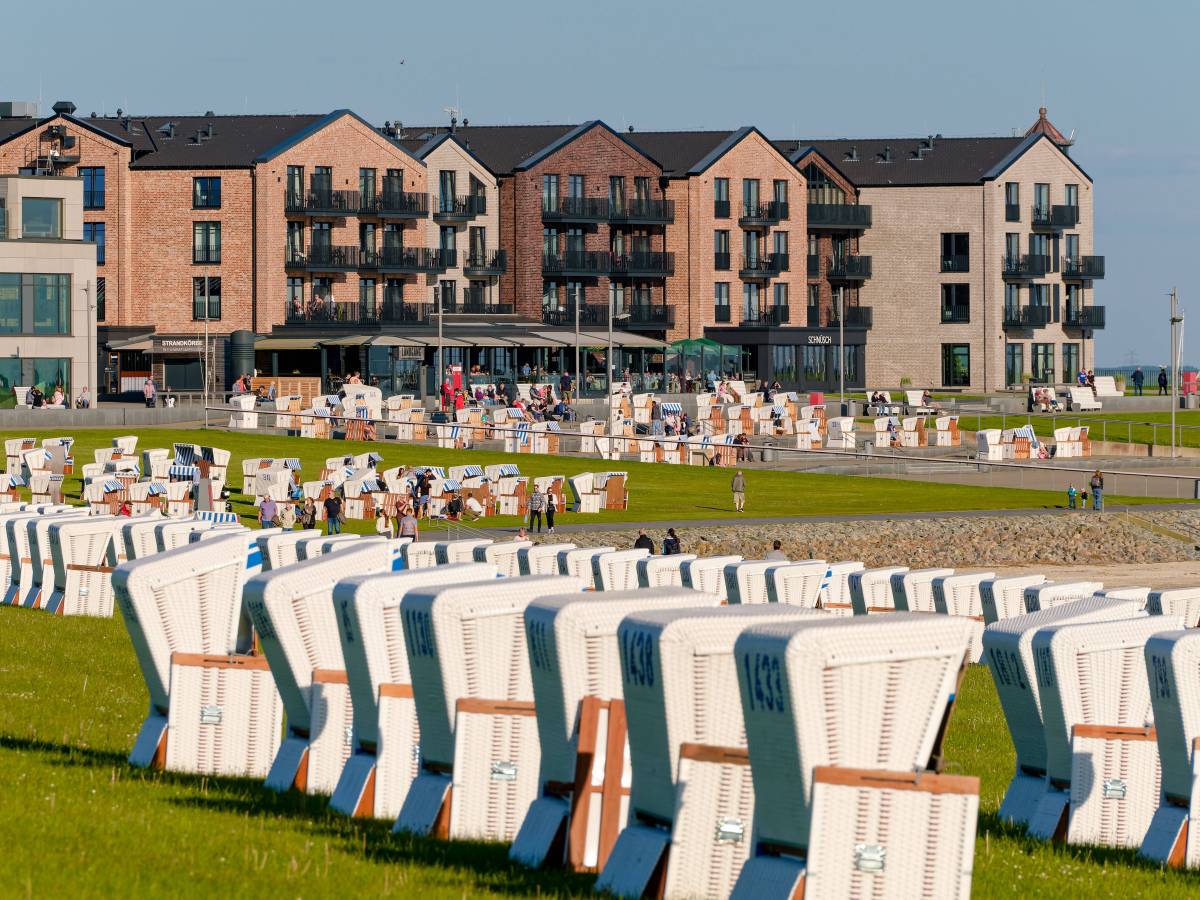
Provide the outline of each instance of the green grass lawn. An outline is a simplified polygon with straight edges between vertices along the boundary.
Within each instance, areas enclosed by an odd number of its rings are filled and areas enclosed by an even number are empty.
[[[1111,413],[1069,413],[1054,415],[1041,412],[1006,416],[982,416],[982,428],[1018,427],[1031,420],[1037,435],[1052,436],[1055,417],[1060,428],[1079,424],[1088,425],[1091,439],[1146,444],[1170,445],[1170,412],[1123,411]],[[1176,413],[1177,435],[1178,446],[1200,447],[1200,411],[1181,410]],[[960,418],[960,428],[976,430],[979,417],[968,414]]]
[[[321,799],[271,793],[249,780],[153,773],[128,767],[126,761],[148,701],[127,635],[119,619],[54,618],[29,610],[0,608],[0,679],[6,694],[0,709],[0,814],[10,841],[0,860],[0,889],[4,896],[144,896],[309,897],[388,896],[455,897],[501,894],[512,896],[591,896],[591,877],[527,872],[508,863],[504,846],[419,840],[393,835],[387,823],[362,823],[329,813]],[[1179,897],[1200,895],[1200,873],[1165,872],[1138,862],[1133,852],[1050,847],[1026,839],[994,818],[1013,765],[1013,752],[988,672],[974,666],[965,678],[947,742],[948,771],[981,777],[981,814],[974,868],[975,897]]]
[[[618,467],[629,472],[630,509],[584,516],[560,515],[559,523],[656,521],[667,523],[701,519],[849,514],[1061,507],[1064,501],[1060,492],[762,470],[747,470],[747,508],[742,517],[732,511],[729,469],[621,462]],[[544,456],[513,456],[498,452],[460,451],[391,442],[360,443],[234,432],[158,428],[139,430],[139,449],[172,446],[175,441],[209,444],[230,450],[229,483],[234,509],[249,523],[255,519],[251,499],[241,495],[241,459],[259,457],[300,457],[304,479],[316,479],[328,456],[377,450],[385,459],[380,469],[402,464],[460,465],[517,462],[523,475],[572,475],[586,471],[602,471],[612,464],[596,459]],[[128,430],[74,429],[76,469],[93,460],[93,449],[111,446],[111,438]],[[82,486],[78,474],[67,478],[64,489],[69,497],[78,497]],[[1162,500],[1113,496],[1111,503],[1144,503]],[[517,524],[514,517],[485,519],[487,525],[503,526]],[[369,531],[374,523],[349,522],[350,530]],[[41,438],[53,433],[26,433]]]

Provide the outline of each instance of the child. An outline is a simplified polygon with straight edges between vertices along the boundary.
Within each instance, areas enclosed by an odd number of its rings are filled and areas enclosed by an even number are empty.
[[[1077,489],[1073,484],[1069,486],[1067,491],[1068,509],[1073,510],[1077,509]]]
[[[390,539],[393,535],[391,521],[381,507],[377,513],[375,525],[377,534]]]

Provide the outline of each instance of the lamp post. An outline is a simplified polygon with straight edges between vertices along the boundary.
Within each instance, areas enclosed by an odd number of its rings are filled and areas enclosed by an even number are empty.
[[[93,384],[92,350],[97,338],[97,324],[93,316],[96,306],[92,301],[91,295],[92,283],[89,279],[81,289],[85,296],[85,309],[87,317],[88,329],[87,366],[85,382],[89,395],[89,403],[94,402],[97,393],[92,390]],[[69,407],[70,401],[69,395],[66,399]]]
[[[437,374],[438,380],[436,385],[439,401],[439,407],[444,413],[444,395],[442,391],[443,380],[446,376],[443,355],[443,310],[444,306],[441,283],[435,289],[435,297],[437,301],[437,324],[438,328],[437,339]]]
[[[206,267],[203,276],[203,289],[204,331],[202,376],[204,385],[205,429],[209,427],[208,415],[211,369],[209,334],[210,308],[209,280]]]
[[[838,288],[838,307],[839,311],[838,320],[839,330],[838,361],[840,402],[841,414],[846,416],[845,399],[845,378],[844,365],[845,361],[844,346],[844,288]]]
[[[1171,385],[1171,457],[1176,458],[1176,411],[1178,407],[1178,372],[1180,357],[1181,344],[1179,332],[1184,321],[1178,310],[1178,301],[1176,288],[1171,289],[1170,298]]]

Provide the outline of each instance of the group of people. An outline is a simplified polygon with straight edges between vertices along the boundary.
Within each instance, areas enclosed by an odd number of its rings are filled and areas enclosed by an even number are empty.
[[[1134,396],[1143,396],[1143,391],[1145,379],[1145,375],[1140,367],[1136,367],[1131,375],[1130,381],[1134,390]],[[1157,378],[1158,394],[1160,396],[1167,395],[1170,382],[1167,371],[1165,366],[1160,366]],[[1094,387],[1094,376],[1092,382]]]
[[[1089,488],[1091,493],[1092,503],[1092,509],[1096,511],[1103,511],[1104,478],[1101,470],[1097,469],[1090,478],[1088,488],[1082,491],[1078,491],[1075,485],[1071,484],[1067,489],[1068,510],[1075,510],[1079,508],[1087,509]]]
[[[31,387],[26,397],[26,402],[30,407],[35,409],[64,406],[66,402],[66,395],[63,384],[57,383],[48,397],[37,385]],[[86,408],[90,405],[86,385],[81,392],[76,404],[77,408]]]

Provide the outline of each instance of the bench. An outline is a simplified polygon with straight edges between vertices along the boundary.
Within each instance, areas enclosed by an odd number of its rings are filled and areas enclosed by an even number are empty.
[[[1070,405],[1077,411],[1101,410],[1102,405],[1096,398],[1091,388],[1074,386],[1070,388]]]

